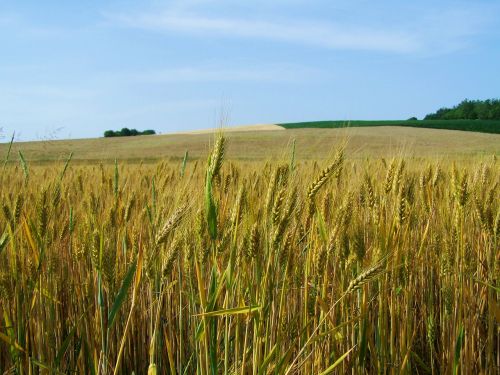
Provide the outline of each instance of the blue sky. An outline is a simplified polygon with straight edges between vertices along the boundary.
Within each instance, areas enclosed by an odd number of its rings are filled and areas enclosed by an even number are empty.
[[[500,83],[500,1],[357,1],[271,0],[95,1],[0,1],[0,125],[5,141],[14,130],[20,140],[93,137],[102,135],[104,130],[121,128],[154,129],[161,133],[212,127],[218,122],[221,111],[227,114],[229,124],[269,123],[329,119],[403,119],[413,116],[421,117],[443,106],[451,106],[465,98],[474,99],[498,98]]]

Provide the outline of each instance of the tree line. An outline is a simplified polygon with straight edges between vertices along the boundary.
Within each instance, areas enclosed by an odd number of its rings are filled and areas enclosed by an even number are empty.
[[[104,132],[104,137],[116,137],[131,136],[148,135],[152,135],[156,134],[155,130],[149,130],[139,131],[135,129],[123,128],[120,130],[115,131],[111,130],[108,130]]]
[[[451,108],[442,108],[435,112],[427,115],[424,119],[427,120],[457,120],[461,119],[474,120],[478,119],[481,120],[500,120],[500,99],[474,100],[468,100],[466,99],[457,105]]]

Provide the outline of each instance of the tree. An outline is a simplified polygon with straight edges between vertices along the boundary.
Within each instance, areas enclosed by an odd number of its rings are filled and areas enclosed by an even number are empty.
[[[500,120],[500,99],[490,99],[482,101],[480,100],[470,100],[466,99],[457,105],[451,108],[442,108],[434,113],[429,114],[424,118],[427,120],[455,120],[462,119],[473,120],[477,119],[486,120]]]
[[[122,128],[120,132],[120,135],[123,136],[130,136],[131,134],[131,133],[130,129],[126,128]]]
[[[457,108],[457,110],[461,110],[461,114],[460,118],[467,119],[477,119],[477,114],[475,111],[475,103],[468,100],[464,100]]]
[[[136,129],[122,128],[122,129],[118,131],[108,130],[104,132],[104,137],[112,137],[131,136],[148,135],[152,135],[156,134],[155,130],[146,130],[141,132]]]
[[[108,130],[104,132],[104,137],[115,137],[116,135],[116,133],[112,130]]]

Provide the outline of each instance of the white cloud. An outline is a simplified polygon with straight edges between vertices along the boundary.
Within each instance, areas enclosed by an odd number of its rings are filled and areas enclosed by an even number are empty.
[[[130,74],[131,75],[122,74],[121,82],[138,83],[161,83],[184,82],[265,82],[271,83],[284,82],[288,83],[309,81],[321,78],[323,80],[329,78],[329,73],[298,65],[286,64],[272,64],[248,68],[243,67],[237,68],[217,65],[175,67]]]
[[[4,35],[14,35],[18,37],[32,39],[60,39],[68,36],[70,29],[51,26],[40,26],[19,14],[10,13],[12,14],[0,15],[0,32]]]
[[[231,37],[257,38],[285,42],[302,44],[334,49],[368,50],[396,52],[411,52],[419,48],[419,41],[410,34],[403,32],[372,29],[361,27],[351,27],[333,24],[309,21],[270,21],[258,19],[250,20],[239,18],[225,18],[187,15],[170,12],[166,12],[162,14],[144,14],[136,16],[122,15],[115,17],[115,20],[126,26],[154,31],[167,32],[180,32],[205,36],[209,35]]]
[[[473,36],[487,31],[491,24],[496,22],[492,16],[500,10],[500,6],[476,3],[472,4],[404,4],[398,3],[374,4],[356,1],[349,4],[342,2],[333,8],[324,3],[325,12],[321,13],[317,4],[304,4],[294,7],[294,12],[286,16],[286,7],[281,6],[268,13],[259,6],[238,7],[238,3],[222,1],[190,0],[180,2],[174,1],[164,8],[141,12],[105,14],[108,21],[122,26],[164,33],[170,35],[184,34],[205,37],[245,38],[312,46],[325,49],[344,50],[373,51],[408,54],[433,54],[447,52],[466,47]],[[302,17],[297,9],[304,9]],[[310,8],[315,8],[317,12],[310,12]]]
[[[202,98],[198,99],[193,99],[165,100],[161,100],[157,103],[142,105],[138,105],[126,110],[115,111],[111,111],[105,114],[101,114],[101,119],[108,121],[125,121],[131,118],[145,116],[153,114],[158,115],[162,114],[166,115],[177,112],[184,112],[190,110],[212,109],[216,107],[218,102],[214,99],[206,99]]]
[[[65,86],[61,86],[46,84],[16,84],[2,87],[2,95],[5,97],[10,97],[18,99],[34,98],[38,99],[42,98],[51,99],[79,100],[92,98],[96,94],[96,90],[76,88],[67,85]]]

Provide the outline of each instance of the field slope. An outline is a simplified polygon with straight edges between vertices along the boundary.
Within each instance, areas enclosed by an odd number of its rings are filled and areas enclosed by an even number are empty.
[[[319,128],[315,129],[259,130],[232,131],[225,134],[228,139],[226,156],[231,159],[247,160],[278,159],[288,158],[291,141],[296,139],[296,159],[321,159],[331,157],[331,149],[340,142],[348,141],[347,151],[350,158],[379,157],[387,157],[403,153],[407,156],[437,156],[468,157],[474,155],[500,155],[500,135],[471,132],[403,127],[382,126],[339,129]],[[133,137],[105,138],[14,143],[9,160],[18,160],[18,151],[22,152],[27,160],[39,162],[64,159],[72,151],[74,161],[111,161],[115,159],[134,161],[166,159],[181,159],[187,149],[190,159],[205,158],[214,140],[214,133],[196,134],[192,133]],[[0,144],[0,157],[4,159],[8,149],[8,143]]]

